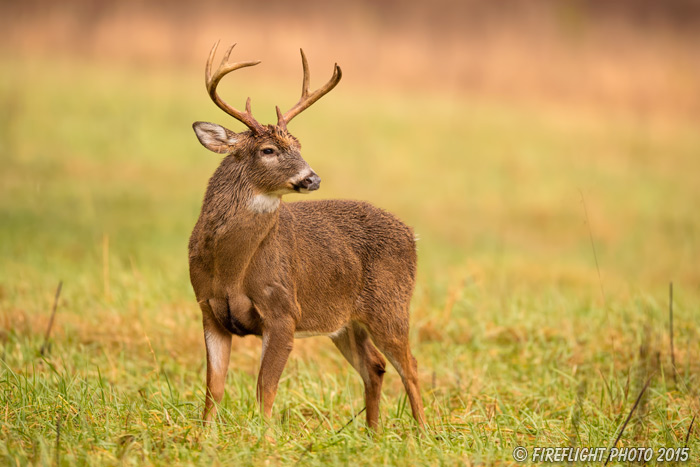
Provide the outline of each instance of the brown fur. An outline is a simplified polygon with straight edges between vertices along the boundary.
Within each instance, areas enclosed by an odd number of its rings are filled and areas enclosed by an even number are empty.
[[[416,364],[409,347],[409,306],[414,286],[416,270],[416,249],[412,230],[391,214],[364,202],[333,200],[286,203],[278,201],[284,193],[317,189],[320,180],[300,155],[300,142],[279,125],[252,126],[251,130],[237,134],[215,124],[196,122],[194,128],[201,143],[214,152],[228,154],[210,179],[199,218],[191,235],[189,246],[190,278],[202,312],[207,354],[207,386],[204,420],[212,418],[223,395],[232,335],[255,335],[263,337],[263,348],[256,394],[265,415],[270,416],[280,376],[292,349],[295,333],[327,334],[364,380],[368,426],[375,428],[378,423],[378,411],[385,361],[380,351],[387,356],[400,374],[408,394],[414,416],[422,427],[425,420],[418,385]],[[312,186],[301,181],[313,176],[317,182]],[[255,205],[256,197],[262,197],[263,205]]]

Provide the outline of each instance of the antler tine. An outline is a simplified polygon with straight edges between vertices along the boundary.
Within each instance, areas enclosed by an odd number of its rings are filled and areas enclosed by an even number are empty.
[[[210,52],[205,69],[205,82],[208,93],[215,104],[225,112],[244,124],[254,132],[258,133],[263,130],[263,126],[252,116],[250,102],[250,98],[247,99],[245,112],[240,111],[226,103],[217,93],[216,89],[221,79],[227,74],[241,68],[257,65],[261,61],[256,61],[229,63],[228,61],[231,53],[236,44],[231,45],[226,52],[218,69],[212,75],[212,64],[220,41],[217,41],[213,46]]]
[[[227,50],[222,59],[220,66],[220,68],[224,67],[228,61],[230,57],[230,55],[234,48],[237,44],[233,43]],[[217,41],[217,47],[219,42],[220,41]]]
[[[309,91],[310,79],[310,75],[308,63],[307,59],[303,50],[300,47],[301,59],[302,57],[303,75],[302,94],[302,98],[307,98]]]
[[[278,119],[278,126],[285,129],[287,124],[297,115],[312,105],[322,97],[333,89],[339,82],[342,77],[342,72],[339,66],[335,63],[333,74],[329,81],[322,87],[310,94],[309,93],[310,74],[307,60],[302,48],[300,49],[303,69],[303,78],[301,98],[292,108],[283,115],[278,106],[276,108]]]

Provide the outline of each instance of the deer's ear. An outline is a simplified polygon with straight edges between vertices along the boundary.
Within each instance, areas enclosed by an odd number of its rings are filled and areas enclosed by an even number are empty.
[[[223,154],[231,152],[232,147],[235,145],[239,138],[237,134],[219,125],[213,123],[197,121],[193,124],[193,128],[200,143],[208,149],[219,154]]]

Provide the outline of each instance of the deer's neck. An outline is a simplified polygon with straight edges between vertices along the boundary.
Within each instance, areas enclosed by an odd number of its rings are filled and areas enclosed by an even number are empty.
[[[244,276],[250,262],[264,240],[276,231],[275,227],[278,221],[280,201],[279,197],[257,194],[249,183],[235,165],[231,167],[220,167],[210,181],[205,200],[202,215],[207,235],[211,235],[214,245],[214,255],[213,259],[217,271],[235,282],[240,282]]]
[[[209,222],[213,222],[217,232],[229,230],[238,224],[245,225],[259,223],[265,223],[269,220],[269,216],[259,216],[259,214],[274,214],[275,219],[280,203],[280,196],[258,194],[243,173],[243,168],[230,154],[220,165],[210,179],[204,201],[202,214]]]

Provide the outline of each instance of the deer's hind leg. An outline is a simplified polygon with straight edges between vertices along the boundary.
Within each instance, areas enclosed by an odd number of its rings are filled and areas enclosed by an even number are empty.
[[[366,324],[373,342],[394,366],[401,378],[409,399],[413,416],[421,427],[425,428],[425,419],[423,403],[421,398],[417,370],[417,363],[410,349],[408,330],[409,332],[408,304],[399,308],[391,307],[384,309],[377,304],[371,313],[367,313],[368,319]]]
[[[378,425],[379,406],[383,376],[385,372],[386,361],[373,344],[366,329],[357,323],[351,322],[338,333],[331,336],[333,342],[347,360],[360,375],[363,379],[365,390],[366,416],[367,424],[370,429],[376,429]]]
[[[413,416],[421,427],[425,427],[425,418],[423,404],[420,393],[417,371],[417,362],[411,352],[408,340],[408,333],[400,336],[394,336],[388,335],[381,329],[372,331],[372,337],[376,345],[385,355],[396,369],[400,376],[408,396],[412,411]]]

